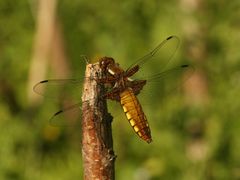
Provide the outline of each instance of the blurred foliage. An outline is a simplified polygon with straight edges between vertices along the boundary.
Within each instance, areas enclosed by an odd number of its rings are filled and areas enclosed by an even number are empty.
[[[80,67],[80,55],[84,54],[91,57],[102,56],[112,56],[124,67],[128,67],[134,59],[141,57],[146,52],[168,36],[174,34],[180,37],[182,43],[175,58],[192,59],[185,52],[195,41],[206,45],[205,50],[204,62],[196,62],[195,69],[201,68],[207,78],[209,99],[209,104],[187,104],[183,92],[158,95],[163,101],[156,103],[156,96],[151,100],[153,105],[147,103],[143,106],[146,111],[152,131],[153,142],[149,145],[142,141],[134,134],[125,117],[121,116],[121,112],[113,112],[116,116],[113,123],[114,150],[117,155],[116,166],[116,179],[156,180],[163,179],[240,179],[240,126],[239,115],[240,103],[239,99],[240,95],[240,0],[224,1],[201,1],[201,9],[192,13],[183,8],[180,2],[175,0],[165,1],[142,1],[138,0],[126,1],[114,1],[105,0],[98,2],[84,0],[78,1],[59,0],[57,11],[58,19],[63,29],[65,41],[66,52],[69,58],[73,73],[79,75],[79,67],[83,70],[84,66]],[[35,15],[35,9],[31,6],[37,1],[0,0],[0,7],[0,98],[0,144],[0,179],[12,180],[31,179],[82,179],[81,145],[81,127],[61,128],[51,127],[47,121],[57,108],[51,101],[47,100],[37,107],[30,107],[27,101],[26,89],[28,82],[29,69],[33,46],[33,40],[36,28]],[[184,29],[200,27],[203,35],[189,38]],[[197,21],[199,25],[195,27],[191,20]],[[191,19],[189,23],[184,25],[185,19]]]

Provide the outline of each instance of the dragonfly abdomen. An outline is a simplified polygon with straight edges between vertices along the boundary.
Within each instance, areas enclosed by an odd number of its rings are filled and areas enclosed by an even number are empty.
[[[152,141],[150,129],[145,115],[142,109],[141,105],[138,100],[133,91],[132,88],[127,88],[126,90],[120,93],[120,102],[122,106],[128,120],[130,124],[138,135],[138,136],[144,140],[149,143]]]

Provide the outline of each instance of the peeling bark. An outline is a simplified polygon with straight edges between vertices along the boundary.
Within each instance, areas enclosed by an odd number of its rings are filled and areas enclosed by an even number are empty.
[[[85,81],[83,91],[82,102],[83,100],[82,109],[83,114],[82,121],[82,152],[83,160],[84,176],[84,180],[114,180],[114,162],[116,157],[113,150],[112,132],[111,128],[112,116],[107,112],[107,108],[106,99],[100,97],[105,93],[104,88],[101,84],[96,82],[96,78],[100,78],[102,74],[101,70],[98,63],[94,64],[88,64],[86,68],[85,77]]]

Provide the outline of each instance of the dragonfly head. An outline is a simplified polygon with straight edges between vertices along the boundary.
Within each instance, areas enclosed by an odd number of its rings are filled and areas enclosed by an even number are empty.
[[[108,66],[114,64],[115,64],[115,62],[113,58],[109,57],[104,57],[99,60],[100,68],[104,71],[106,71]]]
[[[100,59],[100,67],[104,73],[115,77],[116,78],[120,77],[120,75],[124,72],[122,68],[121,69],[118,63],[115,63],[114,59],[110,57],[104,57]]]

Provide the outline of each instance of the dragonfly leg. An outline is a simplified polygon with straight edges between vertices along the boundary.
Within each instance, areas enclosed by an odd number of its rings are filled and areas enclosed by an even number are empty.
[[[105,98],[117,101],[120,101],[119,92],[119,90],[117,89],[115,89],[111,91],[106,93],[104,96]]]
[[[146,80],[138,80],[131,82],[130,86],[133,90],[134,94],[137,95],[139,94],[143,87],[146,83]]]
[[[104,77],[102,78],[101,78],[97,79],[99,78],[94,78],[95,81],[100,84],[109,84],[113,86],[114,86],[115,82],[116,82],[116,78],[114,77]]]

